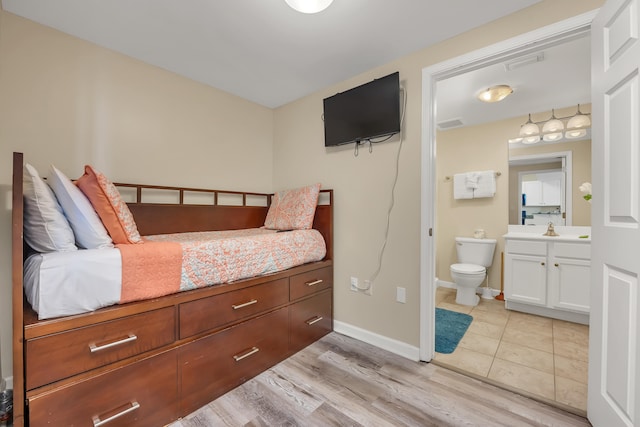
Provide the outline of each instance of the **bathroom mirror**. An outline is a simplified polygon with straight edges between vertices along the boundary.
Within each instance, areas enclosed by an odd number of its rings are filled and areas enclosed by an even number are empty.
[[[582,183],[591,181],[591,144],[590,133],[580,140],[566,140],[550,144],[539,143],[527,145],[521,144],[509,144],[509,225],[545,225],[552,221],[556,225],[591,226],[591,204],[584,200],[579,188]],[[590,112],[590,105],[580,107],[583,112]]]

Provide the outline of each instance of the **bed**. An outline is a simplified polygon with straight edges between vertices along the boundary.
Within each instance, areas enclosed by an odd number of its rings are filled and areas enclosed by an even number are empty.
[[[14,393],[14,425],[162,426],[188,414],[324,336],[333,329],[333,191],[321,190],[311,229],[304,232],[264,230],[264,226],[273,198],[268,194],[131,184],[117,184],[138,227],[147,255],[136,252],[127,259],[125,251],[139,251],[138,245],[121,245],[96,251],[85,249],[76,253],[31,254],[23,236],[23,154],[14,152],[13,167],[12,257]],[[242,265],[235,261],[213,266],[199,264],[205,256],[237,251],[244,254]],[[180,263],[157,262],[156,247],[163,254],[167,246],[182,254]],[[265,253],[246,249],[270,239],[277,239]],[[146,195],[171,194],[170,201],[146,202]],[[206,197],[212,203],[193,203],[186,200],[193,195]],[[156,286],[171,271],[171,285]],[[74,284],[77,270],[90,274]],[[125,280],[124,270],[143,272]],[[68,304],[69,294],[78,294],[79,302]],[[195,261],[185,261],[187,253],[196,254]],[[146,281],[143,293],[134,284]],[[76,266],[69,260],[81,258]]]

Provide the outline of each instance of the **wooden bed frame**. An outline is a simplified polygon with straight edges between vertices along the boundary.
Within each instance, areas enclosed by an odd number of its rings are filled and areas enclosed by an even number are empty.
[[[13,422],[16,427],[28,425],[153,426],[165,425],[190,413],[312,343],[333,329],[333,190],[321,190],[321,203],[317,208],[313,227],[323,234],[327,248],[326,259],[265,276],[170,295],[160,298],[107,307],[89,313],[40,321],[25,299],[23,289],[23,265],[25,245],[23,241],[23,154],[13,153],[12,276],[14,397]],[[142,235],[179,232],[250,228],[263,226],[271,198],[268,194],[126,184],[115,184],[127,191],[135,191],[135,201],[128,204]],[[179,196],[176,204],[143,203],[143,193],[147,191],[173,191]],[[184,203],[185,195],[194,192],[209,193],[213,199],[213,205],[193,205]],[[230,194],[243,200],[239,206],[218,205],[218,197]],[[266,206],[248,206],[247,198],[266,197]]]

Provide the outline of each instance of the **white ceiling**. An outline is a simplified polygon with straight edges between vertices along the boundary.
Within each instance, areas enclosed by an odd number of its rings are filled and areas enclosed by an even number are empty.
[[[289,8],[283,0],[1,0],[4,10],[130,56],[269,107],[277,107],[469,30],[538,2],[537,0],[335,0],[329,8],[316,15],[301,14]]]
[[[441,124],[458,118],[465,126],[491,122],[502,119],[548,112],[555,108],[574,107],[578,104],[587,104],[591,102],[590,89],[590,36],[586,34],[581,37],[555,46],[533,52],[508,61],[516,61],[520,62],[533,57],[542,57],[541,61],[522,66],[508,71],[502,62],[487,67],[438,82],[436,90],[437,102],[437,124]],[[514,92],[500,103],[483,103],[476,98],[477,93],[486,88],[498,84],[508,84],[513,88]],[[582,112],[591,112],[588,108]]]

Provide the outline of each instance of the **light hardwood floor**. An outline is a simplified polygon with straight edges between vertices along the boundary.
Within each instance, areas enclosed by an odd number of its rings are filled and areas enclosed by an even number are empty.
[[[430,363],[415,362],[334,332],[291,357],[183,419],[172,423],[171,427],[234,426],[509,426],[589,426],[588,420],[575,415]]]
[[[439,287],[436,294],[436,306],[473,315],[473,321],[455,351],[450,354],[436,353],[435,362],[483,378],[516,391],[575,412],[582,415],[586,415],[587,399],[588,349],[589,326],[514,311],[506,310],[504,302],[493,299],[481,299],[476,307],[455,304],[455,290]]]

